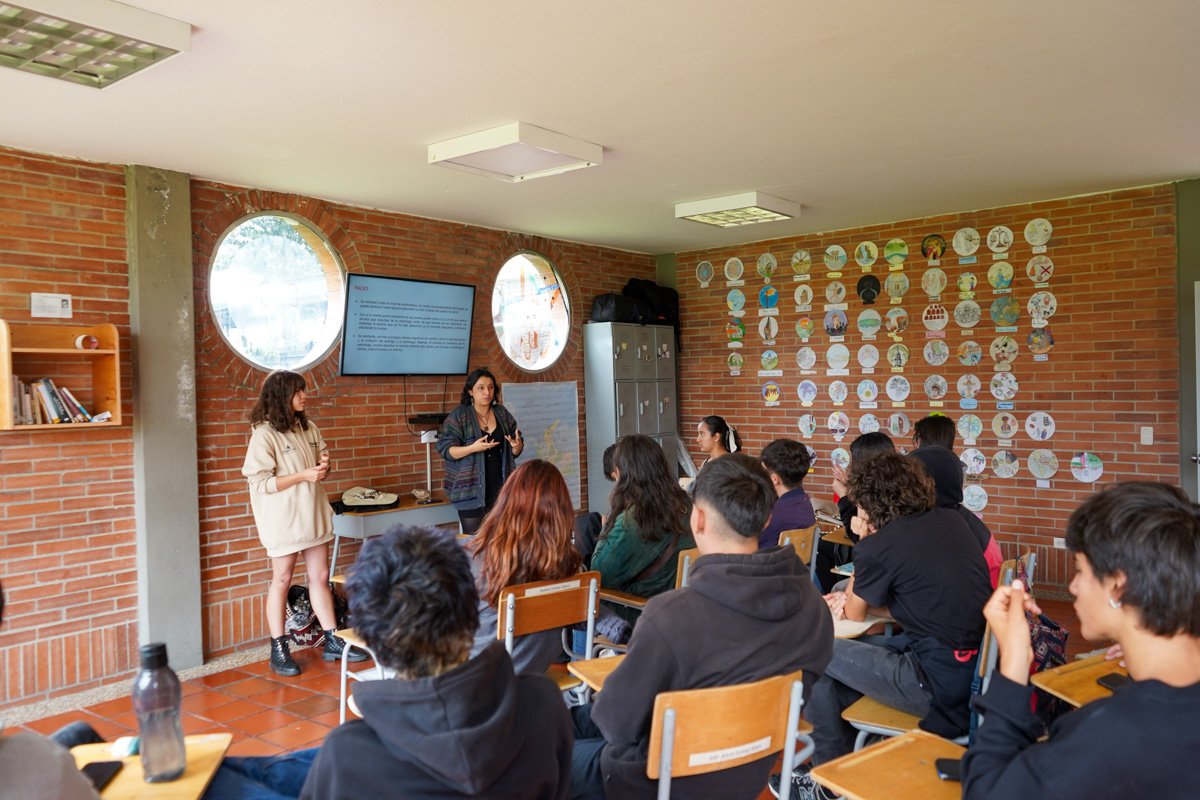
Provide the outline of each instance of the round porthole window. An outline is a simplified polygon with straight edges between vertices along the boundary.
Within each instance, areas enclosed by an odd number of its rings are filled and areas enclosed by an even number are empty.
[[[335,250],[320,231],[310,223],[296,216],[267,212],[242,219],[229,228],[218,243],[211,265],[208,289],[211,310],[221,336],[239,356],[257,368],[303,370],[325,358],[338,340],[344,311],[345,271]]]
[[[495,332],[504,354],[519,368],[532,372],[542,371],[553,365],[562,354],[567,344],[570,330],[570,315],[569,302],[560,275],[548,259],[534,252],[520,252],[508,259],[498,274],[492,296],[492,319]]]

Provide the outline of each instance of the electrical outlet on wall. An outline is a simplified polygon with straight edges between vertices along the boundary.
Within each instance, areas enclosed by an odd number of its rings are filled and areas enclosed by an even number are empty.
[[[1142,426],[1140,429],[1140,443],[1143,445],[1154,445],[1153,428],[1149,426]]]
[[[1061,537],[1053,537],[1053,544],[1054,548],[1059,549],[1066,549],[1065,538]]]

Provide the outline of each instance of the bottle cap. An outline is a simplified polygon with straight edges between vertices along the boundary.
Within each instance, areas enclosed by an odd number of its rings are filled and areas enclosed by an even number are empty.
[[[168,665],[167,647],[165,642],[156,642],[145,644],[140,646],[139,651],[141,669],[157,669]]]

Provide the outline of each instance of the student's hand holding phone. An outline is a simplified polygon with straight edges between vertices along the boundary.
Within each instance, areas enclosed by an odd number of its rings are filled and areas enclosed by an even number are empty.
[[[1033,654],[1028,624],[1025,615],[1026,611],[1040,615],[1040,609],[1032,597],[1027,594],[1021,581],[1015,579],[1010,586],[999,585],[983,609],[985,618],[991,626],[1000,648],[999,669],[1004,676],[1021,685],[1027,685]]]

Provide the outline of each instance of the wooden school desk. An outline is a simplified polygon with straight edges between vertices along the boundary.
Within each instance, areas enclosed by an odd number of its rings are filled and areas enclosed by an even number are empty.
[[[923,731],[913,731],[883,741],[813,768],[811,775],[815,781],[850,800],[960,800],[962,793],[962,783],[938,779],[934,763],[938,758],[960,758],[965,752],[964,748],[950,741]]]
[[[125,765],[99,795],[105,800],[197,800],[203,795],[220,764],[232,740],[231,733],[185,735],[186,765],[184,773],[174,781],[159,783],[145,783],[140,756],[134,755],[120,759]],[[96,761],[118,760],[112,756],[112,744],[105,742],[75,746],[71,751],[78,767]]]
[[[1119,660],[1106,661],[1102,653],[1089,658],[1078,660],[1053,669],[1034,674],[1030,679],[1033,685],[1075,706],[1080,707],[1095,700],[1111,696],[1111,691],[1097,684],[1096,680],[1101,676],[1113,672],[1128,675],[1127,669],[1121,666]]]
[[[572,661],[566,665],[569,672],[584,681],[587,686],[594,691],[600,691],[607,678],[624,659],[626,655],[622,654],[614,656]]]

